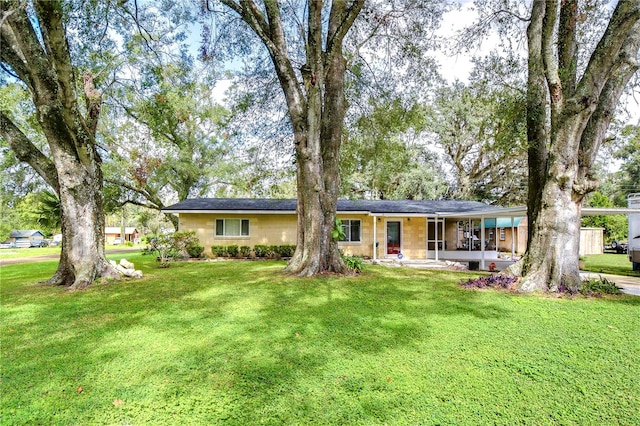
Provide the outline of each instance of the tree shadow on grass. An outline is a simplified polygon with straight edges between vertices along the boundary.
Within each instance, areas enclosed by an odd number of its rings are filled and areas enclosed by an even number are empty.
[[[340,401],[365,389],[386,389],[388,382],[367,369],[377,370],[385,359],[414,353],[425,340],[433,339],[433,325],[453,317],[493,320],[509,317],[510,312],[476,293],[458,289],[450,280],[435,273],[374,270],[362,276],[301,279],[281,275],[282,263],[180,264],[166,270],[148,269],[146,279],[98,286],[84,292],[40,295],[22,316],[14,310],[10,326],[23,335],[4,346],[13,352],[9,358],[20,362],[5,369],[5,388],[15,387],[7,397],[13,407],[22,407],[23,419],[35,423],[46,421],[51,412],[57,412],[61,423],[81,420],[80,408],[93,405],[94,420],[110,421],[123,414],[132,419],[180,417],[210,421],[233,420],[252,423],[265,418],[273,422],[304,421],[310,416],[322,416],[322,395],[334,395]],[[339,409],[324,420],[352,422],[351,414],[366,419],[370,414],[357,403],[347,412]],[[384,397],[400,406],[405,402],[400,394]],[[115,408],[111,402],[118,397],[127,402],[122,408]],[[304,408],[297,414],[289,410],[292,403]],[[84,387],[82,401],[76,388]]]

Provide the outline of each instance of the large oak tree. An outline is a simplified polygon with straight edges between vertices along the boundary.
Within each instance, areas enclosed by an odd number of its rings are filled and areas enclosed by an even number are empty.
[[[601,37],[593,50],[585,55],[588,60],[581,62],[579,36],[579,30],[584,11],[579,0],[534,0],[527,32],[528,46],[528,83],[527,110],[529,181],[528,209],[529,221],[528,249],[523,260],[521,287],[523,292],[565,286],[576,289],[580,284],[578,264],[579,234],[582,201],[586,194],[597,188],[598,183],[594,176],[594,162],[624,88],[638,68],[638,54],[640,43],[640,0],[622,0],[618,2]]]
[[[73,66],[65,25],[65,3],[59,0],[35,1],[31,4],[16,0],[2,0],[0,23],[0,57],[4,70],[10,72],[29,89],[36,111],[37,121],[48,142],[47,150],[40,150],[12,120],[12,111],[0,110],[0,135],[6,139],[17,157],[32,166],[59,196],[61,205],[62,250],[58,270],[48,283],[69,286],[73,289],[85,288],[100,276],[116,276],[116,271],[108,264],[104,252],[104,223],[101,162],[95,138],[96,128],[101,106],[101,93],[95,89],[93,75],[86,73],[79,79]],[[78,103],[78,88],[83,88],[84,106]]]
[[[298,219],[296,252],[286,268],[289,272],[303,276],[309,276],[323,272],[344,272],[346,268],[339,254],[337,243],[332,237],[332,231],[335,226],[337,199],[340,186],[338,163],[346,106],[344,88],[347,65],[343,53],[343,42],[364,4],[364,0],[346,1],[336,0],[325,6],[322,1],[306,1],[304,16],[307,22],[299,22],[299,29],[295,30],[296,37],[301,36],[305,43],[299,45],[287,39],[286,16],[288,6],[276,1],[265,1],[260,5],[250,0],[221,0],[222,4],[238,15],[264,45],[269,54],[286,100],[289,118],[293,129],[297,175],[297,207]],[[297,67],[293,55],[297,58],[304,58],[304,63]],[[292,47],[301,46],[302,51],[291,52]]]

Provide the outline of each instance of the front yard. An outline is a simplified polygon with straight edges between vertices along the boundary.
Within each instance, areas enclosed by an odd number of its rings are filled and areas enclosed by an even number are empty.
[[[34,284],[54,273],[56,261],[1,267],[1,424],[25,424],[401,424],[637,424],[640,411],[640,298],[629,296],[569,300],[541,295],[525,296],[499,292],[461,290],[456,283],[474,274],[377,267],[369,267],[364,275],[352,278],[328,277],[304,280],[281,275],[283,263],[266,261],[181,263],[159,270],[152,257],[127,254],[146,275],[142,280],[97,285],[86,291],[73,293]]]

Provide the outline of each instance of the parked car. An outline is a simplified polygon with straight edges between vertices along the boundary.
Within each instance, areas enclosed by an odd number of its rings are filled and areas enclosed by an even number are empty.
[[[16,247],[14,242],[6,241],[1,243],[0,244],[0,249],[9,249],[14,248]]]
[[[612,249],[614,249],[615,250],[617,254],[626,254],[628,251],[628,242],[624,242],[613,241],[611,245]]]

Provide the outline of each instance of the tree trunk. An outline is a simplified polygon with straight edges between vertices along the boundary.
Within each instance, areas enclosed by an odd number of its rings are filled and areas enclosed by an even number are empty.
[[[537,290],[578,289],[581,283],[579,272],[579,247],[581,207],[584,196],[597,188],[598,182],[593,176],[595,158],[624,88],[638,68],[637,57],[640,40],[640,0],[627,0],[618,3],[602,37],[591,54],[589,62],[580,80],[576,80],[578,8],[575,0],[558,1],[534,0],[529,27],[527,31],[529,64],[528,68],[527,121],[529,172],[528,216],[529,228],[527,251],[520,264],[512,269],[521,271],[520,289],[527,292]]]
[[[529,222],[529,232],[531,237],[528,241],[528,248],[524,260],[525,264],[523,268],[524,276],[520,284],[520,290],[527,292],[538,290],[547,290],[556,291],[560,285],[575,291],[580,285],[580,280],[578,263],[579,259],[579,242],[582,196],[573,192],[571,183],[576,181],[577,166],[569,173],[564,173],[561,178],[551,175],[542,186],[542,193],[538,205],[539,209],[531,216],[535,219]]]
[[[20,160],[28,163],[54,188],[60,199],[61,209],[62,250],[58,269],[48,283],[68,286],[72,289],[84,289],[101,276],[115,277],[119,274],[108,264],[104,252],[104,222],[101,162],[95,142],[95,132],[101,104],[100,93],[95,89],[92,75],[85,75],[83,83],[86,107],[86,118],[82,115],[77,105],[76,84],[63,22],[63,5],[59,2],[47,1],[34,4],[35,16],[29,16],[26,9],[17,2],[6,3],[13,8],[2,17],[0,48],[2,62],[10,67],[30,90],[36,110],[36,117],[49,145],[50,156],[44,155],[11,120],[8,112],[0,111],[0,132]],[[35,31],[33,26],[36,21],[39,31]],[[42,44],[37,36],[38,32],[42,35]]]
[[[294,135],[297,175],[297,213],[298,217],[296,250],[285,271],[302,276],[310,276],[327,272],[344,273],[346,268],[339,254],[337,241],[332,239],[332,232],[336,224],[336,212],[339,184],[338,161],[346,106],[344,98],[344,81],[347,66],[341,50],[344,38],[364,4],[364,0],[359,0],[349,3],[340,0],[331,2],[328,23],[323,21],[323,2],[307,2],[307,17],[304,47],[298,53],[306,59],[306,63],[300,68],[301,82],[293,68],[282,20],[279,1],[263,1],[264,11],[251,0],[242,1],[222,0],[223,4],[235,11],[261,40],[268,51],[285,96]]]

